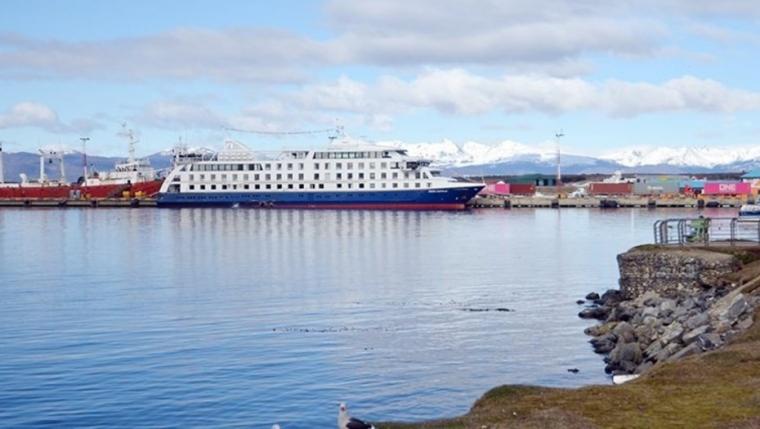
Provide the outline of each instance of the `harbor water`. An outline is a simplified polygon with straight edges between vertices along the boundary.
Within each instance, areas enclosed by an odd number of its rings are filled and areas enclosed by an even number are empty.
[[[67,209],[8,209],[0,209],[0,427],[226,427],[269,428],[277,422],[285,429],[334,427],[340,401],[346,401],[352,413],[367,420],[417,420],[463,414],[483,392],[499,384],[532,384],[569,387],[608,382],[600,356],[594,355],[582,330],[592,323],[578,318],[577,300],[588,292],[617,287],[616,254],[638,244],[652,242],[652,223],[659,218],[697,216],[695,209],[645,210],[553,209],[475,210],[460,212],[327,211],[220,209]],[[737,210],[707,209],[704,215],[733,216]]]

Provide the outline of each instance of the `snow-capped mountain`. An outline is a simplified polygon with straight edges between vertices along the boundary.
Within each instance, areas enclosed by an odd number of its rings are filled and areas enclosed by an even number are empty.
[[[760,160],[760,146],[754,147],[730,148],[699,148],[687,147],[673,148],[665,147],[638,149],[630,149],[617,152],[601,157],[628,167],[634,167],[658,165],[685,166],[695,166],[707,168],[713,168],[719,166]]]

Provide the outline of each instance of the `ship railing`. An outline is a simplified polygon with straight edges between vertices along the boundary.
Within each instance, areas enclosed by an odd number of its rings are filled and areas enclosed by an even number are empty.
[[[716,218],[698,217],[696,218],[677,218],[658,220],[653,225],[654,243],[662,245],[676,245],[680,246],[699,245],[726,245],[735,246],[743,244],[753,244],[760,243],[760,218],[722,217]]]

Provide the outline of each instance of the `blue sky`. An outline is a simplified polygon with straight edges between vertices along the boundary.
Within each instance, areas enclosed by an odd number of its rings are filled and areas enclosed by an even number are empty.
[[[180,137],[194,146],[219,147],[229,128],[270,131],[325,129],[340,121],[349,134],[376,141],[436,142],[445,139],[495,144],[506,139],[530,145],[546,145],[556,130],[564,129],[566,151],[595,155],[630,147],[691,146],[749,146],[758,144],[760,100],[760,2],[731,0],[553,1],[353,0],[255,2],[249,1],[5,1],[0,19],[0,138],[9,152],[59,144],[75,149],[80,136],[90,136],[89,152],[119,156],[126,147],[117,135],[124,121],[140,135],[140,153],[147,154],[171,147]],[[230,134],[254,148],[313,147],[325,144],[324,136],[276,138],[234,132]]]

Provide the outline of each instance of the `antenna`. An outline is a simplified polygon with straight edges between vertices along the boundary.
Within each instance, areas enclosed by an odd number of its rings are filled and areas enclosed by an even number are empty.
[[[565,136],[562,129],[557,133],[555,133],[556,151],[556,160],[557,168],[556,179],[557,197],[560,198],[560,189],[562,185],[561,168],[561,158],[560,139]]]

